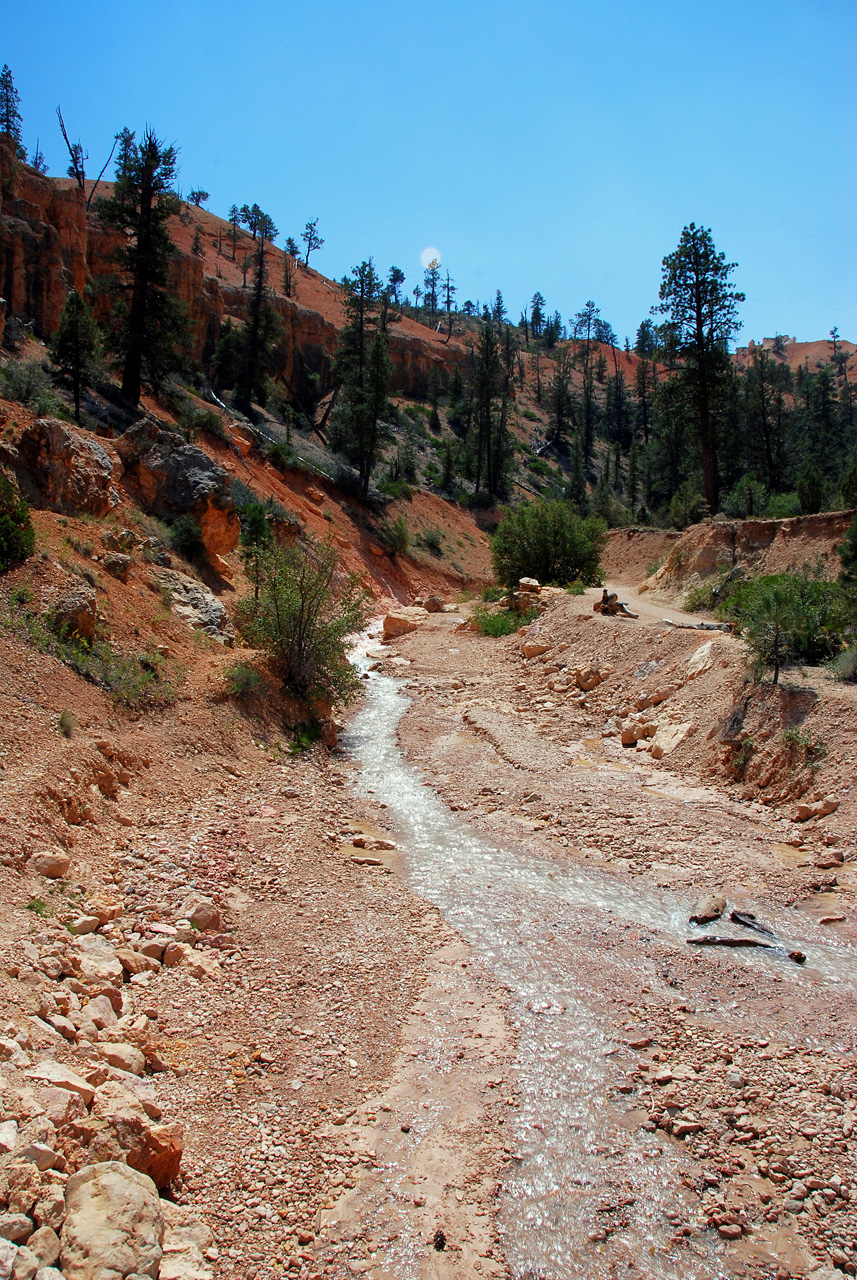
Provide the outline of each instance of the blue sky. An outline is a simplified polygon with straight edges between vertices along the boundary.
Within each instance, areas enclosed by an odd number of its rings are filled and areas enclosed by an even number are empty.
[[[405,0],[228,3],[146,0],[145,4],[0,0],[0,63],[9,62],[18,87],[28,148],[39,138],[52,173],[64,172],[67,161],[53,111],[59,102],[72,136],[82,138],[97,171],[118,128],[151,125],[180,148],[182,189],[205,186],[211,210],[225,214],[231,203],[259,202],[285,234],[298,235],[308,218],[316,217],[326,242],[312,264],[335,278],[371,254],[382,271],[400,265],[409,290],[421,279],[420,254],[427,245],[437,245],[464,298],[487,300],[499,286],[514,319],[537,288],[565,320],[592,296],[621,338],[634,332],[657,298],[661,263],[689,220],[711,227],[717,246],[739,264],[734,280],[746,293],[741,341],[783,331],[804,340],[825,336],[832,325],[857,342],[856,5],[807,0],[614,0],[608,7],[581,0],[426,2]]]

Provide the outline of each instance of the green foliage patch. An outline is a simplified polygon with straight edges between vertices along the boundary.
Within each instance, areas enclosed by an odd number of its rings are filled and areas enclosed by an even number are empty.
[[[546,584],[564,585],[578,580],[589,586],[602,584],[602,572],[600,558],[606,535],[606,526],[599,517],[581,518],[570,503],[557,499],[527,503],[513,510],[504,509],[492,543],[492,561],[496,579],[510,588],[515,587],[521,577],[531,576]]]
[[[29,508],[12,483],[0,472],[0,573],[4,573],[12,566],[21,562],[33,554],[35,547],[35,535],[30,514]]]

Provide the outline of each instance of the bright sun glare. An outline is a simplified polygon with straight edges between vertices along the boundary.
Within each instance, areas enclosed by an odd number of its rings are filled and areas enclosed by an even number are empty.
[[[421,251],[420,256],[420,261],[423,268],[427,268],[434,259],[440,264],[441,259],[441,253],[436,247],[428,246]]]

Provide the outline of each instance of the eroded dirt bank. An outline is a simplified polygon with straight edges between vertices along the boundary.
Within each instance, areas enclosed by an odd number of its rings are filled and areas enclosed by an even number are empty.
[[[776,748],[791,720],[780,721],[782,706],[767,706],[769,774],[748,786],[725,727],[743,686],[740,641],[667,627],[655,619],[596,619],[589,601],[563,598],[539,621],[527,659],[517,636],[498,641],[457,629],[457,618],[438,614],[388,650],[384,670],[406,677],[413,704],[399,727],[401,747],[423,777],[477,833],[534,865],[547,859],[576,890],[538,920],[529,919],[526,894],[509,917],[508,945],[543,947],[551,938],[573,974],[580,1010],[605,1035],[604,1066],[595,1103],[603,1118],[602,1153],[588,1168],[576,1210],[587,1223],[588,1261],[580,1249],[560,1275],[664,1275],[670,1271],[628,1248],[641,1219],[661,1213],[673,1237],[680,1274],[787,1276],[856,1274],[857,1197],[854,949],[855,937],[853,693],[809,672],[790,711],[803,734],[825,746],[821,764]],[[551,1106],[535,1115],[538,1089],[510,1122],[522,1170],[544,1156],[553,1139]],[[728,920],[733,909],[752,914],[775,934],[771,951],[690,946],[685,939],[709,933],[766,942],[769,937]],[[665,1205],[643,1203],[641,1179],[627,1153],[640,1138],[639,1160],[657,1162],[675,1194]],[[703,929],[687,923],[698,897],[721,890],[729,900],[723,917]],[[517,1222],[513,1176],[500,1198],[501,1226]],[[518,1008],[511,990],[510,1016],[520,1035],[527,1032],[533,1009]],[[643,729],[623,747],[629,724]],[[557,1177],[556,1195],[572,1196]],[[811,681],[821,697],[804,696]]]
[[[275,727],[242,715],[217,693],[228,651],[196,644],[193,675],[176,705],[140,718],[120,716],[105,694],[13,638],[6,638],[0,694],[5,737],[0,776],[0,1139],[0,1216],[19,1243],[3,1245],[26,1269],[32,1257],[72,1272],[65,1190],[74,1171],[113,1159],[143,1170],[161,1187],[160,1215],[168,1223],[159,1275],[178,1280],[282,1275],[339,1277],[367,1272],[404,1232],[412,1255],[438,1275],[501,1274],[491,1207],[499,1173],[506,1159],[493,1115],[507,1107],[495,1088],[509,1039],[498,984],[470,967],[468,951],[432,906],[416,897],[370,847],[382,834],[349,786],[349,764],[321,747],[290,757]],[[425,1118],[437,1081],[447,1100],[441,1117]],[[59,713],[72,705],[76,714],[69,738],[56,730]],[[382,1212],[354,1212],[350,1196]],[[438,1229],[449,1239],[445,1252],[432,1247]]]

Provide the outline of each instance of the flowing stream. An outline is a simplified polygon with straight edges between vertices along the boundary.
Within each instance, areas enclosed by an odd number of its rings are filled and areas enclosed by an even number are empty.
[[[511,994],[517,1041],[518,1106],[508,1126],[520,1160],[507,1175],[501,1192],[500,1229],[510,1267],[516,1277],[646,1276],[663,1280],[713,1280],[723,1274],[716,1240],[703,1236],[680,1248],[671,1240],[683,1206],[679,1199],[682,1153],[661,1136],[624,1124],[621,1111],[605,1100],[616,1035],[590,973],[599,960],[596,949],[582,950],[592,926],[629,922],[675,938],[687,936],[686,909],[666,895],[573,865],[566,866],[477,834],[449,810],[403,758],[395,733],[410,701],[393,678],[372,672],[365,682],[367,698],[345,734],[344,745],[361,765],[357,786],[387,804],[409,884],[440,911]],[[766,952],[736,954],[736,965],[777,965],[787,980],[853,982],[853,971],[830,946],[807,948],[812,974]],[[596,1239],[604,1207],[631,1185],[634,1203],[622,1206],[622,1226],[606,1245]],[[354,660],[363,671],[369,664],[363,653]]]

